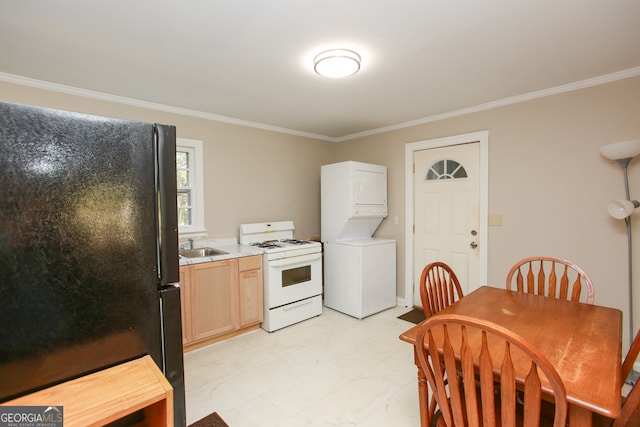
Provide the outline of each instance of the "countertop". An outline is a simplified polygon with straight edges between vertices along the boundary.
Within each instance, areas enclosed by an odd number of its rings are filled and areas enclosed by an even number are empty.
[[[189,258],[180,256],[179,261],[180,266],[196,264],[205,262],[218,261],[230,259],[263,254],[264,249],[251,246],[238,244],[234,239],[223,239],[221,240],[200,240],[194,242],[194,248],[200,248],[207,247],[217,249],[228,253],[225,254],[205,257]]]

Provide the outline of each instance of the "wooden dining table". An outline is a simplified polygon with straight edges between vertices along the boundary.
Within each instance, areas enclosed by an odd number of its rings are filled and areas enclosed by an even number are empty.
[[[493,322],[510,329],[526,339],[542,353],[555,367],[565,386],[569,408],[569,426],[591,426],[593,412],[612,418],[619,417],[621,408],[621,388],[622,314],[620,310],[594,305],[568,301],[486,286],[477,289],[435,315],[445,313],[465,315]],[[428,396],[427,383],[414,350],[414,361],[418,367],[418,384],[421,425],[427,427]],[[401,340],[414,345],[418,330],[426,320],[400,335]]]

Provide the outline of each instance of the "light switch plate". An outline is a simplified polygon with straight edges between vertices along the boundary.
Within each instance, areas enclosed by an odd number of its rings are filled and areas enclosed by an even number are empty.
[[[488,225],[491,226],[502,226],[502,214],[489,214],[488,217]]]

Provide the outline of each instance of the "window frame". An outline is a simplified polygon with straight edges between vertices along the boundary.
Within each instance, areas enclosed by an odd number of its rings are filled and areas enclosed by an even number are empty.
[[[452,180],[469,179],[464,165],[453,159],[447,158],[434,162],[426,172],[423,180],[432,182],[433,181]],[[451,163],[452,167],[449,167]]]
[[[191,214],[192,224],[189,226],[179,226],[178,234],[180,238],[187,238],[206,236],[207,232],[204,225],[204,194],[203,159],[203,142],[200,140],[196,140],[181,138],[176,138],[176,152],[180,151],[190,153],[189,169],[191,173]]]

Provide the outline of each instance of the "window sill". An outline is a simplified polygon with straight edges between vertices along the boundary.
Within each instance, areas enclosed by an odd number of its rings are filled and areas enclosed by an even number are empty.
[[[187,232],[179,231],[178,235],[179,239],[197,238],[206,237],[208,236],[208,230],[204,229],[205,230],[196,230]]]

